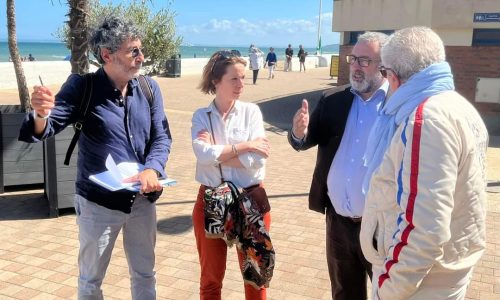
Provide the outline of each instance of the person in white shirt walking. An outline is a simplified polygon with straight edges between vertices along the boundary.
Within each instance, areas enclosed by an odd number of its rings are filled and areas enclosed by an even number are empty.
[[[262,113],[256,104],[239,101],[244,85],[246,61],[234,52],[223,50],[213,54],[204,69],[200,86],[202,92],[215,95],[215,99],[206,107],[198,109],[193,115],[191,132],[193,149],[196,157],[196,180],[201,184],[193,213],[193,225],[201,267],[200,290],[200,299],[220,299],[227,258],[227,245],[223,239],[210,239],[205,237],[204,218],[204,193],[205,189],[218,186],[221,182],[221,175],[227,180],[232,181],[239,189],[258,185],[262,185],[265,175],[265,166],[270,147],[269,143],[265,136]],[[257,289],[245,283],[246,299],[266,299],[266,288]],[[265,226],[269,232],[271,219],[269,210],[263,214]],[[238,250],[238,255],[241,265],[242,261],[242,253]]]
[[[250,66],[249,66],[253,73],[253,76],[252,81],[254,85],[256,84],[258,77],[259,70],[264,66],[264,62],[263,57],[264,53],[258,48],[253,45],[250,47],[249,56],[249,62]]]

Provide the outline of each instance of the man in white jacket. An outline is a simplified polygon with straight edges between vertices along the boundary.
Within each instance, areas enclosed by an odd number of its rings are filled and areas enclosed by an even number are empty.
[[[413,27],[396,31],[383,46],[381,54],[382,61],[381,72],[388,79],[390,86],[390,95],[370,135],[365,159],[368,169],[364,186],[367,194],[360,235],[362,250],[373,269],[373,299],[464,299],[474,266],[480,258],[485,248],[485,213],[486,209],[485,178],[485,160],[488,141],[488,133],[480,116],[471,104],[454,90],[453,77],[449,66],[446,62],[444,45],[438,35],[427,27]],[[375,238],[377,248],[372,244]]]

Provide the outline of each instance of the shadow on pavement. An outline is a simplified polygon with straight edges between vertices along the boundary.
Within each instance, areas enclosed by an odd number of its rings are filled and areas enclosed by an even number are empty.
[[[490,135],[489,138],[489,147],[500,148],[500,136],[494,136]]]
[[[48,201],[45,199],[43,191],[38,193],[19,194],[11,195],[4,195],[0,196],[0,221],[15,220],[24,220],[45,219],[49,219],[49,208]]]
[[[282,97],[275,98],[258,103],[257,104],[260,108],[262,112],[264,121],[273,126],[285,131],[291,129],[292,119],[296,111],[301,107],[302,99],[307,99],[309,103],[309,112],[312,112],[320,98],[320,97],[325,89],[323,90],[317,90],[299,94],[295,94]]]
[[[279,198],[296,197],[305,197],[309,195],[309,193],[302,193],[298,194],[288,194],[272,195],[268,195],[268,198]]]
[[[489,180],[487,184],[486,191],[490,193],[500,193],[500,181],[493,180]]]
[[[157,229],[159,233],[169,235],[176,235],[183,234],[191,230],[192,226],[192,220],[191,215],[179,215],[181,216],[176,216],[169,218],[161,219],[157,221]]]

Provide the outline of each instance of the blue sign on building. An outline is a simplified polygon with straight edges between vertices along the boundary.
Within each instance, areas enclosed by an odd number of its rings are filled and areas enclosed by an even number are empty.
[[[500,22],[500,13],[474,13],[474,22]]]

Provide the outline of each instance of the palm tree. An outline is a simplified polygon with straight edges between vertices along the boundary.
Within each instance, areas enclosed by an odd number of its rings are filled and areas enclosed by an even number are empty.
[[[71,59],[72,73],[83,74],[88,73],[89,69],[88,50],[88,24],[89,0],[68,0],[69,10],[68,14],[69,18],[68,24],[69,26],[69,33],[71,49]]]
[[[17,44],[16,30],[15,13],[15,5],[14,0],[7,0],[7,16],[8,38],[8,42],[10,55],[14,66],[17,82],[19,97],[20,98],[21,110],[24,112],[30,110],[30,97],[24,72]]]

